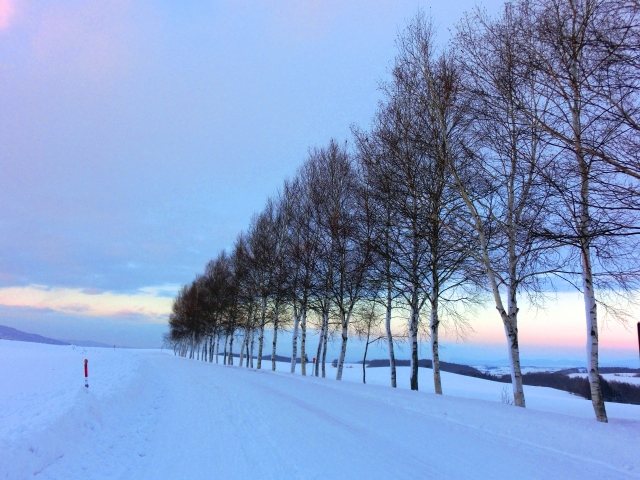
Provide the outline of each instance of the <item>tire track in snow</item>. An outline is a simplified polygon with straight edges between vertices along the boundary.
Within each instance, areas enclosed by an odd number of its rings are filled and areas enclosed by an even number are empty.
[[[576,466],[580,466],[585,463],[604,467],[618,474],[622,474],[629,478],[640,478],[640,472],[636,472],[634,467],[629,465],[630,468],[620,468],[607,462],[564,451],[560,449],[534,442],[512,435],[507,434],[492,430],[491,425],[487,428],[485,423],[478,425],[474,425],[457,420],[451,416],[446,414],[442,415],[432,414],[415,408],[410,406],[403,405],[403,408],[417,415],[428,418],[447,422],[467,429],[507,440],[529,447],[533,447],[539,450],[577,461]],[[378,402],[385,405],[390,406],[389,402],[372,396],[367,393],[362,393],[360,396],[367,399],[372,402]],[[517,430],[519,426],[513,426],[510,430]],[[523,413],[528,414],[528,410],[522,410]],[[606,425],[595,425],[602,427],[606,428]],[[473,400],[477,402],[482,402],[482,400]],[[361,392],[354,392],[358,394]]]

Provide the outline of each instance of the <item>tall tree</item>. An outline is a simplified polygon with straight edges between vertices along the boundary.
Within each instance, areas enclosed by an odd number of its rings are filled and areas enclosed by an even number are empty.
[[[620,137],[620,125],[606,112],[613,111],[613,107],[603,108],[602,100],[611,76],[611,64],[616,62],[617,48],[603,48],[602,38],[614,38],[619,27],[611,16],[619,3],[601,0],[546,0],[532,3],[533,35],[527,46],[527,59],[536,73],[535,95],[545,101],[545,108],[534,111],[524,105],[522,110],[545,131],[555,154],[553,169],[547,178],[558,196],[557,221],[548,234],[568,249],[579,264],[580,288],[584,297],[587,332],[587,362],[592,401],[597,421],[607,422],[607,416],[600,383],[599,362],[598,301],[595,291],[600,290],[600,299],[605,292],[623,293],[632,291],[637,280],[637,261],[634,235],[638,233],[636,216],[637,198],[633,193],[638,191],[636,167],[631,157],[625,165],[616,151]]]
[[[332,277],[328,286],[331,290],[331,299],[339,314],[341,326],[341,348],[336,379],[341,380],[348,339],[349,324],[356,304],[364,292],[366,272],[369,264],[370,253],[367,239],[360,238],[357,221],[359,180],[346,148],[332,139],[328,147],[313,150],[314,160],[311,164],[312,170],[310,174],[313,178],[311,196],[313,202],[319,206],[320,212],[318,216],[319,228],[327,232],[330,245],[327,250],[331,255],[328,260]]]

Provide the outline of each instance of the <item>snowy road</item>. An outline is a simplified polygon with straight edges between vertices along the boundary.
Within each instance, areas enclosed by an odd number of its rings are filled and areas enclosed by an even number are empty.
[[[109,478],[170,479],[193,478],[267,479],[512,478],[640,478],[640,456],[635,451],[640,432],[640,421],[615,419],[606,426],[592,420],[512,407],[501,403],[412,392],[387,388],[203,363],[152,351],[106,351],[93,355],[94,372],[89,393],[71,375],[51,384],[47,396],[26,385],[20,396],[26,407],[5,413],[11,399],[0,396],[0,422],[14,423],[14,428],[0,429],[0,478]],[[40,398],[44,421],[32,421]],[[68,363],[75,368],[81,353],[68,354]],[[60,415],[44,415],[49,401]],[[67,394],[66,411],[56,399]],[[16,421],[29,426],[16,428]],[[0,381],[6,373],[0,366]],[[58,367],[64,372],[65,359]]]

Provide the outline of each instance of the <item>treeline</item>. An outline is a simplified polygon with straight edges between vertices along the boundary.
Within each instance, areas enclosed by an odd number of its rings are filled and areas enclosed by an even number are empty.
[[[363,338],[367,347],[373,341],[385,341],[390,356],[390,385],[396,386],[392,312],[405,312],[411,364],[410,389],[418,390],[418,347],[420,338],[429,338],[435,391],[442,394],[438,337],[444,324],[464,334],[475,303],[491,298],[506,332],[515,405],[525,407],[518,337],[518,304],[523,296],[536,306],[557,286],[577,288],[584,296],[588,352],[589,392],[598,421],[607,421],[598,364],[598,321],[603,309],[619,317],[625,314],[622,301],[632,298],[639,277],[637,248],[640,165],[640,42],[637,0],[520,0],[506,4],[496,19],[478,9],[462,17],[448,45],[437,45],[432,21],[419,12],[397,38],[397,53],[389,79],[382,87],[383,98],[368,129],[354,127],[351,141],[309,149],[308,159],[239,236],[231,253],[221,252],[192,284],[184,287],[175,301],[169,338],[178,353],[213,360],[223,343],[223,361],[233,363],[234,339],[241,340],[239,363],[261,364],[266,329],[272,330],[271,369],[275,369],[277,337],[280,328],[293,329],[292,358],[301,357],[301,374],[307,374],[306,351],[318,358],[313,375],[325,375],[327,340],[335,334],[341,342],[336,379],[342,378],[347,341],[355,334]],[[311,350],[306,338],[310,327],[319,335]]]

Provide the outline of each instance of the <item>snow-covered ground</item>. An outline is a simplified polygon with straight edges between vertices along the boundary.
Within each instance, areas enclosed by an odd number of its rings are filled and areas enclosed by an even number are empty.
[[[277,373],[205,363],[176,357],[167,351],[87,348],[0,341],[0,478],[18,479],[31,478],[73,479],[114,478],[156,479],[243,478],[261,479],[492,478],[640,478],[640,456],[637,452],[637,441],[640,436],[640,406],[607,404],[610,424],[596,423],[588,401],[552,389],[524,387],[529,408],[523,409],[500,403],[502,384],[444,373],[443,378],[445,397],[431,394],[430,370],[421,369],[421,392],[389,388],[387,368],[367,369],[368,385],[361,385],[361,366],[345,368],[345,382],[286,374],[287,365],[279,363]],[[83,387],[82,359],[89,358],[90,388]],[[399,386],[408,385],[408,368],[398,369]],[[328,367],[328,375],[335,376],[335,368]]]

